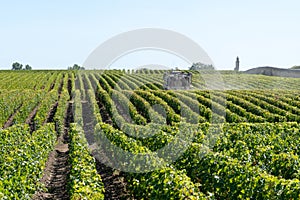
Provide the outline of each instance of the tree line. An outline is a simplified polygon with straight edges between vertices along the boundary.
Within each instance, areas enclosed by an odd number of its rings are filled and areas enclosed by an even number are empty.
[[[14,62],[12,65],[12,70],[32,70],[32,67],[31,66],[27,64],[24,66],[22,66],[24,65],[17,62]]]

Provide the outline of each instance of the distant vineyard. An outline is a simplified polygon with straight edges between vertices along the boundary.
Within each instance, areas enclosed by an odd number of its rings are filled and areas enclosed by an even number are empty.
[[[300,141],[299,127],[300,117],[300,79],[222,72],[218,74],[193,72],[192,90],[163,90],[163,70],[110,70],[108,71],[46,71],[16,72],[4,71],[0,72],[0,124],[1,128],[0,133],[0,199],[171,199],[300,199],[300,151],[299,147]],[[186,147],[175,161],[169,162],[168,155],[158,152],[162,148],[173,143],[183,148],[186,143],[177,137],[183,133],[188,135],[191,139]],[[145,166],[118,162],[128,158],[116,152],[114,147],[130,153],[129,159],[138,159],[140,155],[148,155],[150,161]],[[143,168],[160,166],[164,166],[144,173],[133,173]],[[112,168],[117,165],[129,167],[133,172],[125,172]],[[205,144],[212,145],[210,150],[202,148]],[[218,133],[214,141],[213,133]],[[102,142],[108,140],[110,144]]]

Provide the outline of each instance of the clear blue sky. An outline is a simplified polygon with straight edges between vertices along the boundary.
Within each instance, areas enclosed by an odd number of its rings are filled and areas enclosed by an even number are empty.
[[[63,69],[75,63],[83,63],[87,57],[96,47],[109,38],[122,32],[140,28],[160,28],[169,29],[184,34],[198,43],[209,55],[218,69],[233,69],[236,56],[240,57],[242,70],[258,66],[266,66],[289,67],[300,64],[300,1],[294,0],[255,0],[251,1],[231,0],[190,0],[184,1],[180,0],[123,0],[91,1],[61,0],[19,1],[13,0],[11,1],[1,1],[0,14],[0,69],[10,69],[12,63],[16,61],[33,66],[34,69]],[[145,62],[149,62],[176,66],[182,64],[176,58],[160,55],[150,54]],[[118,65],[129,65],[134,63],[134,56],[130,59],[124,59],[124,63],[120,62],[114,63]]]

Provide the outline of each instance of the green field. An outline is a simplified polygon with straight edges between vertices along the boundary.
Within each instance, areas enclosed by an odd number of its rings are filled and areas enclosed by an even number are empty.
[[[126,70],[84,71],[0,71],[0,78],[0,133],[0,199],[300,199],[300,80],[295,78],[272,77],[260,75],[249,75],[224,71],[217,74],[193,72],[193,88],[189,90],[163,90],[163,71],[157,70],[125,71]],[[146,163],[140,160],[144,156],[148,158]],[[169,145],[169,150],[159,151]]]

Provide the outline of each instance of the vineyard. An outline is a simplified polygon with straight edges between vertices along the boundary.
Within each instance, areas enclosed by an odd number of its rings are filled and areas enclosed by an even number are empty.
[[[0,199],[148,199],[300,199],[300,80],[295,78],[270,77],[261,75],[250,75],[223,71],[217,76],[223,79],[215,80],[216,74],[193,72],[192,90],[163,90],[163,70],[144,70],[70,71],[22,71],[18,72],[0,71],[0,154]]]

